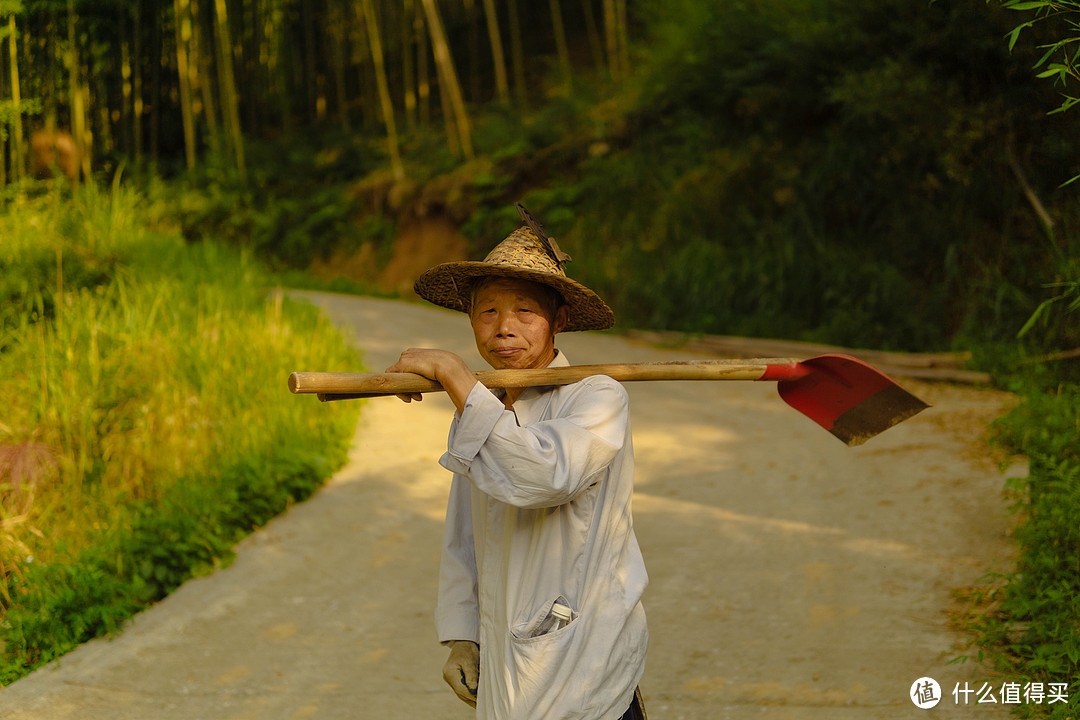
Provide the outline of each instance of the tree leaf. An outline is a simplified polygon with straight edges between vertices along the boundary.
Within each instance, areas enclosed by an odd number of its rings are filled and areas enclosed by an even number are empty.
[[[1024,26],[1023,25],[1015,27],[1009,35],[1009,42],[1008,46],[1010,51],[1013,50],[1015,45]]]
[[[1052,4],[1046,0],[1039,1],[1029,0],[1028,1],[1018,2],[1008,2],[1003,5],[1008,9],[1019,11],[1024,11],[1048,7]]]
[[[1035,325],[1038,321],[1045,313],[1049,307],[1055,300],[1050,299],[1042,302],[1035,310],[1022,327],[1017,334],[1017,339],[1022,339]]]

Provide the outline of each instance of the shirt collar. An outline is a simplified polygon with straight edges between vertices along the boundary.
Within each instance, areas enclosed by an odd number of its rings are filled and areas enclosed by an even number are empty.
[[[519,426],[523,427],[539,421],[544,415],[550,403],[552,396],[551,390],[554,386],[527,387],[514,403],[512,410],[517,418]],[[547,368],[568,367],[570,364],[564,353],[556,349],[556,355]]]

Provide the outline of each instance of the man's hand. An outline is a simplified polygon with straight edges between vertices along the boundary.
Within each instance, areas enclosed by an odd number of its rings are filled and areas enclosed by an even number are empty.
[[[387,373],[404,372],[418,374],[439,383],[446,391],[459,411],[463,411],[465,402],[470,391],[477,381],[475,376],[461,357],[449,351],[423,348],[409,348],[402,353],[397,362],[386,369]],[[405,402],[423,399],[419,393],[398,395]]]
[[[443,677],[460,699],[475,708],[480,669],[479,646],[474,642],[462,640],[450,642],[450,654],[443,668]]]

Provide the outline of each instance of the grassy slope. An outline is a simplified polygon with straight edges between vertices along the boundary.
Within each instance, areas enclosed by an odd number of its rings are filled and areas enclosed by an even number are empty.
[[[315,310],[268,293],[268,278],[253,259],[238,250],[209,241],[187,246],[177,231],[157,223],[148,203],[133,192],[116,187],[109,195],[86,187],[74,203],[50,198],[21,204],[0,216],[0,290],[3,330],[0,340],[0,395],[3,399],[0,450],[8,462],[0,466],[0,636],[5,646],[0,681],[7,683],[87,639],[114,630],[123,620],[186,580],[219,564],[240,537],[311,492],[343,462],[358,408],[355,404],[328,407],[299,400],[287,393],[286,374],[299,367],[356,368],[359,360]]]

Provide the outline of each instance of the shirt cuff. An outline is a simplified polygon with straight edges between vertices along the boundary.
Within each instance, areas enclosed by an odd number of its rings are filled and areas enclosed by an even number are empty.
[[[445,643],[455,640],[468,640],[479,644],[479,622],[475,608],[450,607],[448,608],[437,608],[435,614],[436,632],[440,643]]]
[[[464,408],[458,419],[448,444],[448,459],[456,460],[466,467],[471,464],[490,435],[505,410],[503,403],[482,384],[477,381],[467,397]],[[461,471],[460,467],[449,467],[454,471]]]

